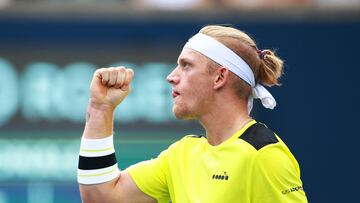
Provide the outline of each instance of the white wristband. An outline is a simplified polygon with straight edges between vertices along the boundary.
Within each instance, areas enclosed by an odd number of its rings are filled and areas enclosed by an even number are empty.
[[[81,143],[79,159],[78,173],[78,182],[82,184],[97,184],[106,182],[111,180],[117,177],[120,172],[117,165],[113,141],[113,135],[102,139],[92,139],[82,138]]]
[[[114,147],[113,141],[113,137],[112,135],[110,136],[105,138],[99,139],[91,139],[83,138],[81,139],[80,152],[80,156],[91,157],[96,157],[103,156],[111,154],[115,152]]]

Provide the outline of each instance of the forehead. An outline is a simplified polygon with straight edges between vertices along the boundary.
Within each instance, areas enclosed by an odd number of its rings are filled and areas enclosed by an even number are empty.
[[[180,54],[178,58],[178,62],[182,61],[183,60],[193,61],[200,62],[206,62],[208,60],[207,57],[196,51],[192,49],[188,48],[184,48]]]

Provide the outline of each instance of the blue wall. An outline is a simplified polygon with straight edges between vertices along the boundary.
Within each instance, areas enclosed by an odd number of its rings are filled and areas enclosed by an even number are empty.
[[[75,50],[99,51],[106,48],[124,53],[123,47],[140,47],[137,51],[141,54],[141,46],[150,47],[161,51],[163,47],[172,50],[172,54],[164,53],[144,53],[146,60],[152,56],[157,60],[176,61],[176,55],[180,50],[184,42],[203,25],[214,23],[230,23],[254,36],[260,48],[275,48],[280,56],[285,60],[285,74],[282,80],[282,86],[270,89],[278,102],[278,106],[274,111],[264,110],[257,104],[256,118],[272,127],[288,145],[300,164],[304,186],[310,202],[354,202],[359,178],[359,163],[357,145],[360,141],[357,129],[359,109],[358,104],[360,100],[358,86],[360,71],[359,59],[360,39],[360,21],[314,22],[307,20],[302,21],[246,22],[230,20],[221,21],[216,20],[202,21],[179,20],[175,22],[165,21],[145,21],[101,20],[94,21],[88,20],[54,20],[13,18],[15,19],[0,19],[0,56],[7,58],[15,64],[27,60],[19,56],[27,56],[23,52],[17,57],[11,49],[30,50],[40,47],[51,52],[55,48],[60,48],[66,56],[66,48],[76,58]],[[74,191],[77,191],[77,186],[73,185]],[[105,51],[99,55],[108,53]]]

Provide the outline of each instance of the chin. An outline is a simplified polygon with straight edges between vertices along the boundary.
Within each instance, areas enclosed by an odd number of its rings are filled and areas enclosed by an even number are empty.
[[[189,110],[185,108],[181,108],[174,106],[173,109],[173,113],[176,118],[180,120],[195,120],[196,118]]]

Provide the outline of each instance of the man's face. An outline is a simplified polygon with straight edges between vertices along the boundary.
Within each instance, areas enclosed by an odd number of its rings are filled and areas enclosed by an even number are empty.
[[[168,75],[167,80],[173,87],[172,95],[173,97],[173,112],[176,117],[180,119],[198,119],[208,111],[211,106],[211,101],[213,101],[213,90],[214,74],[209,72],[208,67],[207,68],[209,62],[207,58],[201,54],[189,48],[184,48],[178,59],[178,66]]]

